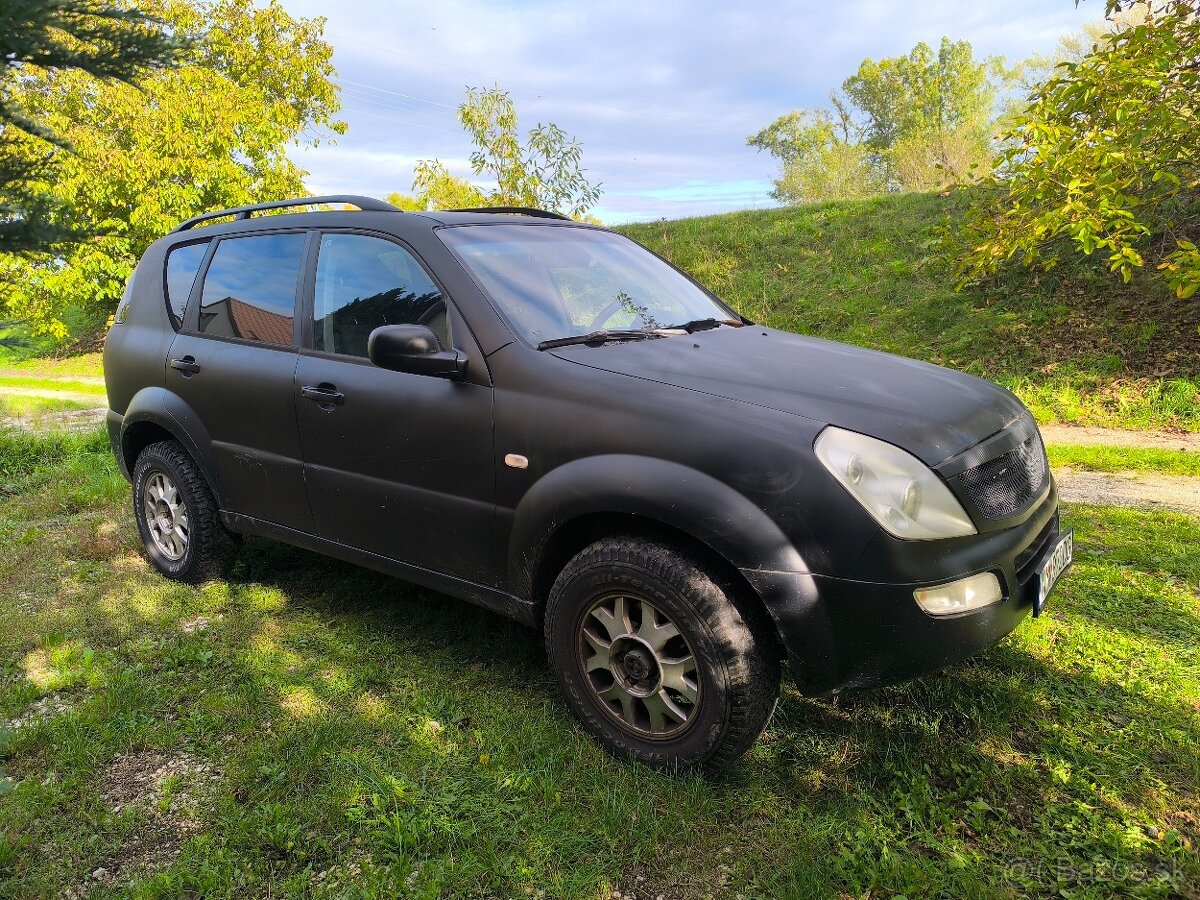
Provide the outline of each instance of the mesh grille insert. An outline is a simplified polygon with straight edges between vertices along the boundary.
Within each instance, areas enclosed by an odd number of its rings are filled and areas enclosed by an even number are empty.
[[[1021,511],[1043,491],[1048,475],[1047,460],[1040,435],[1036,430],[1031,437],[1016,448],[949,479],[953,487],[968,499],[982,516],[991,519],[1005,518]]]

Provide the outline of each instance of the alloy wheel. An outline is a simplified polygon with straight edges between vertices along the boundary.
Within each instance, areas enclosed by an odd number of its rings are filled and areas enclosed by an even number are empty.
[[[677,737],[695,720],[702,698],[697,665],[691,646],[671,618],[647,600],[625,594],[609,594],[595,601],[580,620],[577,652],[586,683],[602,708],[622,725],[645,739],[663,740]]]
[[[148,532],[158,552],[173,562],[182,559],[187,551],[190,535],[187,509],[180,491],[171,478],[164,472],[154,471],[146,480],[143,490],[143,510]]]

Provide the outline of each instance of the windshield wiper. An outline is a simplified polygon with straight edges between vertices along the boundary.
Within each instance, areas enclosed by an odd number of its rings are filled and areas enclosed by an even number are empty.
[[[612,341],[633,340],[641,340],[660,336],[655,331],[623,329],[612,330],[602,329],[585,334],[563,337],[542,341],[537,346],[537,350],[546,350],[565,346],[581,344],[601,344]]]
[[[696,319],[682,324],[667,326],[661,330],[667,331],[676,330],[680,330],[692,333],[699,331],[713,329],[723,325],[741,326],[742,322],[730,319],[719,319],[711,318]]]

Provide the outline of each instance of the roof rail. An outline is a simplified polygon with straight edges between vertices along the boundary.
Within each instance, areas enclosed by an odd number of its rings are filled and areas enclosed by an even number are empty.
[[[390,203],[367,197],[352,195],[328,195],[256,204],[210,212],[187,220],[176,227],[172,233],[185,231],[209,220],[232,216],[236,220],[244,220],[250,218],[253,213],[266,210],[339,203],[355,206],[364,211],[400,211]]]
[[[527,207],[505,206],[470,208],[445,210],[451,212],[518,214],[534,217],[571,221],[570,217],[556,212]]]

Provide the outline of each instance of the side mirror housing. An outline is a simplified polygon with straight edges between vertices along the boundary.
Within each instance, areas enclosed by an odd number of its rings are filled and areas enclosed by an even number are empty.
[[[456,349],[443,350],[433,330],[421,325],[390,325],[375,328],[368,337],[368,357],[374,365],[385,369],[415,374],[452,378],[460,377],[466,372],[467,357]]]

